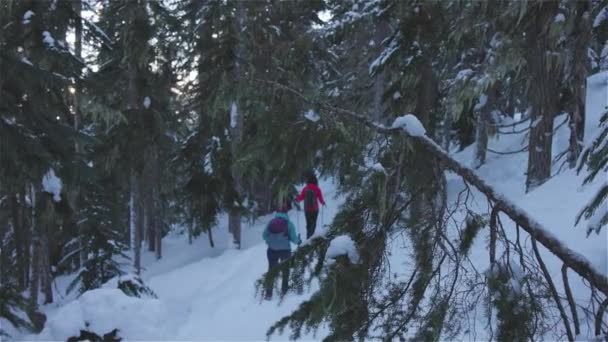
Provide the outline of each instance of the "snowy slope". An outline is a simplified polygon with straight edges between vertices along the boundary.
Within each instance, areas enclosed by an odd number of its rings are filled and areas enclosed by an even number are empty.
[[[523,208],[568,246],[588,258],[597,269],[608,275],[608,259],[607,248],[608,240],[607,229],[602,229],[599,235],[593,234],[586,238],[586,223],[582,222],[575,226],[575,217],[581,209],[592,197],[600,186],[608,181],[607,175],[600,175],[590,184],[583,187],[582,182],[587,172],[577,175],[575,170],[568,169],[567,165],[562,165],[565,161],[565,157],[553,165],[553,177],[541,186],[526,194],[525,189],[525,175],[528,153],[521,153],[510,155],[498,155],[489,153],[486,164],[477,171],[480,176],[497,189],[506,197]],[[590,77],[588,86],[585,137],[585,143],[589,142],[598,129],[599,119],[608,106],[608,71]],[[498,151],[518,151],[527,143],[525,134],[513,134],[490,140],[489,148]],[[568,148],[569,130],[567,126],[561,124],[567,119],[564,114],[555,119],[555,127],[560,126],[554,136],[552,153],[554,158]],[[466,165],[473,165],[475,145],[454,156]],[[454,195],[462,189],[460,178],[452,177],[450,183],[454,186],[449,193]],[[527,123],[514,127],[515,131],[523,129]]]
[[[565,157],[553,165],[552,178],[529,193],[525,193],[525,175],[527,164],[527,152],[507,155],[498,155],[489,153],[486,164],[476,170],[479,175],[507,198],[524,209],[556,237],[574,251],[587,258],[598,271],[608,275],[608,230],[605,226],[599,233],[586,236],[586,222],[584,221],[575,226],[575,217],[584,206],[608,179],[606,174],[601,174],[590,184],[582,186],[586,171],[580,174],[564,165]],[[608,71],[588,78],[585,138],[585,143],[589,142],[598,130],[599,118],[608,107]],[[490,140],[489,148],[496,151],[517,151],[527,144],[527,136],[523,134],[513,134]],[[552,153],[555,158],[568,147],[569,131],[567,125],[562,124],[566,118],[564,114],[555,119],[556,134],[554,136]],[[561,262],[539,244],[540,252],[551,274],[560,293],[564,293],[561,277]],[[590,292],[579,276],[570,269],[569,280],[576,303],[585,306],[589,302]],[[488,269],[489,257],[486,238],[478,238],[472,249],[471,258],[475,263],[477,268],[483,270]],[[448,202],[453,204],[464,187],[461,177],[452,174],[448,174]],[[466,165],[474,165],[475,145],[455,154],[455,158]],[[487,203],[484,196],[477,191],[470,205],[480,212],[488,213]],[[515,242],[516,226],[507,216],[501,215],[506,234]],[[579,311],[583,340],[594,335],[590,328],[594,322],[589,327]],[[531,250],[531,244],[526,233],[522,233],[525,249]],[[479,326],[483,327],[487,321],[484,315],[477,318]],[[515,132],[525,128],[530,123],[525,123],[512,128]],[[487,337],[484,331],[478,331],[477,339]],[[549,340],[557,336],[547,336]]]

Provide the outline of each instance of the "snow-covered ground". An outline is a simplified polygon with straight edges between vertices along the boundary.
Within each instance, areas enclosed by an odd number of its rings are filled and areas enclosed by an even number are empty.
[[[104,334],[117,327],[125,340],[245,341],[266,340],[266,330],[276,321],[293,310],[316,289],[313,285],[309,292],[299,296],[289,296],[281,303],[276,299],[266,302],[255,296],[255,283],[267,270],[266,247],[262,239],[262,231],[272,216],[265,216],[258,219],[253,225],[243,221],[243,250],[236,250],[231,247],[225,216],[221,218],[214,233],[216,248],[210,248],[206,235],[201,236],[188,246],[187,236],[178,235],[169,236],[163,240],[164,258],[156,262],[153,253],[146,252],[143,258],[144,271],[142,275],[145,282],[157,295],[159,299],[126,297],[120,290],[106,288],[87,292],[78,299],[66,298],[55,304],[42,308],[48,316],[47,325],[41,334],[25,336],[24,340],[64,340],[68,337],[75,335],[89,323],[89,330]],[[319,215],[318,226],[330,223],[342,202],[342,198],[335,198],[335,187],[331,180],[323,180],[319,183],[328,204]],[[292,210],[289,215],[301,235],[305,236],[305,221],[303,213]],[[70,279],[61,279],[58,288],[63,289]],[[273,339],[285,340],[290,332],[285,332],[284,336],[276,335]],[[318,340],[311,332],[304,340]]]
[[[144,255],[144,281],[158,294],[158,299],[127,297],[117,290],[107,288],[91,291],[77,299],[72,296],[59,299],[58,303],[42,308],[48,316],[47,326],[40,335],[21,336],[26,340],[64,340],[89,323],[89,329],[103,334],[114,328],[120,329],[120,336],[128,340],[248,340],[265,340],[268,327],[281,317],[291,312],[311,291],[301,296],[289,296],[279,305],[278,300],[264,301],[255,296],[254,282],[267,270],[266,249],[261,237],[262,231],[270,216],[259,218],[253,225],[243,222],[243,250],[235,250],[230,247],[226,218],[222,218],[214,232],[216,248],[210,248],[206,236],[202,236],[189,245],[185,236],[170,236],[164,239],[164,258],[157,262],[149,252]],[[592,183],[582,187],[585,171],[580,175],[565,166],[559,173],[561,161],[554,166],[554,178],[529,193],[525,194],[525,173],[528,153],[497,155],[489,153],[486,164],[477,170],[478,174],[514,202],[523,208],[568,246],[590,260],[593,265],[604,274],[608,274],[608,243],[607,228],[586,238],[586,221],[574,226],[575,216],[602,183],[608,181],[606,175],[601,175]],[[600,114],[608,104],[607,82],[608,72],[590,78],[588,109],[586,124],[586,141],[595,134]],[[323,180],[320,185],[324,191],[328,205],[318,220],[327,225],[337,212],[344,199],[335,197],[335,187],[330,180]],[[498,151],[518,151],[526,143],[524,134],[513,134],[490,140],[489,147]],[[567,148],[569,131],[566,124],[558,129],[554,139],[553,151],[556,156]],[[574,295],[580,305],[587,299],[589,292],[577,275],[571,272],[570,279]],[[485,238],[477,238],[471,252],[473,260],[478,260],[482,268],[488,256]],[[453,203],[464,185],[459,177],[448,174],[448,201]],[[561,263],[541,247],[541,252],[551,273],[560,280]],[[454,155],[463,164],[473,165],[474,145]],[[301,212],[291,211],[290,216],[301,233],[305,235],[304,217]],[[482,195],[476,192],[472,205],[487,210],[487,205]],[[504,217],[505,230],[508,235],[515,236],[515,227]],[[305,336],[302,340],[319,340],[325,335],[323,329],[316,335]],[[58,281],[58,290],[62,293],[70,279],[66,278]],[[272,337],[276,340],[287,340],[288,332]],[[484,334],[482,329],[469,339],[482,338]],[[561,116],[556,119],[557,126],[566,118]],[[561,290],[561,282],[556,280],[556,286]],[[514,129],[522,129],[526,123]]]
[[[593,182],[584,186],[581,184],[587,173],[585,167],[578,176],[576,171],[564,165],[566,156],[553,164],[552,178],[542,185],[526,194],[525,187],[527,160],[527,152],[507,155],[500,155],[489,153],[485,164],[475,172],[508,199],[523,209],[563,243],[576,252],[588,259],[599,272],[608,275],[608,230],[606,226],[597,234],[593,233],[587,238],[587,221],[582,221],[575,226],[575,218],[580,211],[590,200],[602,184],[606,184],[608,177],[607,173],[599,174]],[[592,140],[598,131],[599,119],[602,113],[608,110],[608,71],[588,78],[585,132],[585,144]],[[499,139],[491,139],[488,148],[497,151],[517,151],[527,144],[527,135],[523,134],[502,135]],[[570,130],[564,123],[567,118],[565,114],[555,118],[556,135],[554,135],[552,151],[554,159],[568,148]],[[539,244],[539,249],[542,256],[559,292],[564,293],[563,283],[561,279],[562,262]],[[591,294],[588,288],[577,274],[569,269],[569,281],[577,305],[586,306]],[[479,270],[488,269],[489,257],[486,238],[477,238],[471,252],[471,258]],[[454,203],[464,187],[463,179],[453,174],[448,174],[448,203]],[[462,164],[474,166],[475,144],[454,155]],[[487,201],[483,195],[474,190],[474,197],[468,204],[480,212],[487,212]],[[516,225],[505,215],[500,215],[507,235],[514,242],[516,237]],[[582,333],[580,338],[585,340],[593,336],[593,321],[584,321],[579,312]],[[522,231],[522,244],[530,250],[531,243],[527,234]],[[520,131],[528,126],[528,122],[501,131]],[[481,329],[476,337],[484,340],[485,332]],[[483,327],[487,319],[478,317],[478,322]],[[550,339],[556,336],[546,336]]]

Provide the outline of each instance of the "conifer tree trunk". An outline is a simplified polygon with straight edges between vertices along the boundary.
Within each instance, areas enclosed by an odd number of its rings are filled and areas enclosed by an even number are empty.
[[[135,222],[135,194],[134,181],[134,177],[135,176],[131,175],[129,181],[129,245],[131,250],[134,250],[135,246],[135,231],[136,227]]]
[[[153,168],[152,172],[153,176],[152,193],[152,204],[154,209],[153,216],[153,228],[155,240],[154,239],[155,247],[155,255],[157,260],[161,259],[162,255],[162,222],[163,206],[161,205],[161,201],[159,192],[161,179],[160,178],[160,167],[158,154],[157,150],[159,146],[155,146],[155,150],[153,154]]]
[[[146,217],[145,212],[145,188],[146,184],[143,180],[143,167],[136,165],[131,165],[131,178],[132,190],[134,193],[135,230],[134,239],[134,267],[137,274],[141,273],[141,245],[145,238]],[[134,119],[141,117],[141,109],[140,102],[141,90],[138,84],[139,71],[138,64],[138,57],[137,53],[134,49],[133,41],[129,41],[127,33],[125,40],[125,44],[124,48],[127,58],[126,62],[127,66],[127,110]],[[130,31],[135,30],[134,25],[139,22],[139,16],[146,16],[145,4],[141,1],[137,1],[137,3],[133,4],[134,8],[132,13]],[[138,151],[142,153],[145,151]]]
[[[491,112],[496,98],[497,84],[493,84],[487,91],[485,104],[481,108],[478,117],[476,131],[476,146],[475,163],[474,167],[478,168],[485,163],[488,144],[488,131],[491,120]]]
[[[193,241],[193,234],[194,224],[194,220],[190,220],[190,223],[188,225],[188,243],[191,245]]]
[[[29,292],[30,298],[29,309],[30,313],[36,312],[37,308],[40,279],[40,254],[39,241],[36,233],[35,232],[32,241],[32,255],[31,272]]]
[[[584,135],[585,115],[586,80],[589,70],[589,65],[588,50],[592,36],[592,29],[590,11],[590,4],[588,0],[580,0],[568,4],[574,6],[576,18],[574,22],[575,27],[573,33],[572,62],[570,73],[572,80],[570,85],[573,97],[573,105],[570,111],[570,134],[568,160],[570,168],[574,168],[582,149]]]
[[[9,225],[2,224],[0,227],[0,270],[5,270],[9,269],[8,261],[8,249],[4,243],[7,232]],[[0,286],[3,286],[6,280],[4,278],[4,272],[0,272]]]
[[[153,170],[151,151],[154,147],[150,145],[148,153],[144,153],[144,158],[146,158],[142,179],[143,185],[141,189],[144,209],[144,228],[145,236],[144,238],[147,242],[149,252],[154,252],[156,247],[155,238],[154,216],[155,214],[156,208],[154,208],[153,191],[153,187],[154,187],[152,174]]]
[[[141,250],[140,252],[141,245],[140,241],[141,241],[140,227],[142,222],[141,214],[141,210],[138,181],[136,179],[133,170],[130,179],[131,186],[130,213],[130,225],[131,247],[133,251],[133,256],[134,268],[137,274],[140,274],[141,264]]]
[[[55,226],[55,212],[54,203],[51,195],[47,193],[39,193],[40,199],[40,205],[37,209],[38,213],[38,218],[36,227],[38,242],[37,241],[38,257],[38,265],[40,284],[45,297],[44,304],[53,303],[52,280],[50,257],[50,238],[49,233]]]
[[[207,234],[208,232],[208,238],[210,246],[210,247],[214,248],[214,242],[212,232],[212,228],[209,228]]]
[[[529,93],[531,106],[531,128],[529,138],[529,155],[526,184],[526,190],[530,191],[547,180],[551,174],[552,152],[552,141],[554,120],[557,110],[557,98],[558,94],[556,80],[558,71],[551,67],[548,60],[550,57],[549,28],[554,19],[558,3],[540,1],[535,5],[538,9],[536,18],[530,24],[526,33],[526,48],[525,55],[530,76],[530,89]]]
[[[160,212],[157,212],[154,217],[154,218],[155,242],[156,246],[155,247],[155,255],[157,260],[161,259],[162,255],[162,239],[161,228],[162,228]]]
[[[25,289],[29,286],[30,278],[31,255],[32,225],[31,221],[29,226],[26,222],[27,209],[26,196],[26,188],[22,187],[20,194],[20,203],[21,203],[19,215],[19,220],[22,225],[22,233],[23,241],[22,239],[23,253],[23,272],[22,276],[24,280],[23,285],[23,289]]]
[[[40,265],[40,245],[38,229],[38,223],[35,218],[36,210],[36,192],[33,185],[31,186],[30,199],[32,204],[31,221],[32,232],[31,245],[32,253],[31,270],[29,294],[30,295],[29,302],[29,315],[33,314],[37,310],[41,268]]]
[[[18,282],[20,291],[26,289],[26,278],[25,274],[30,270],[24,267],[26,266],[25,259],[25,255],[24,250],[28,248],[25,244],[24,227],[22,219],[20,206],[24,203],[20,201],[18,193],[14,193],[11,197],[11,209],[13,233],[15,241],[15,248],[17,263]]]
[[[48,304],[53,302],[53,298],[52,283],[53,282],[51,270],[50,257],[50,244],[49,229],[53,221],[49,221],[51,222],[44,223],[40,226],[41,230],[40,245],[41,256],[40,260],[41,268],[41,277],[43,285],[43,291],[45,295],[45,299],[44,303]],[[53,206],[52,200],[47,199],[47,207],[49,210],[53,210],[51,206]],[[54,213],[49,212],[50,216]]]
[[[82,47],[83,27],[81,18],[82,12],[82,0],[73,0],[74,10],[77,17],[75,23],[75,38],[74,53],[77,58],[82,59]],[[73,112],[73,124],[74,130],[78,132],[80,129],[81,114],[80,107],[80,98],[82,89],[80,79],[76,78],[74,82],[74,86],[73,103],[74,107]],[[76,269],[80,268],[86,262],[86,252],[84,247],[83,234],[82,230],[75,220],[72,220],[77,226],[75,230],[79,233],[78,243],[80,251]],[[78,199],[80,192],[79,182],[76,182],[76,185],[72,187],[73,190],[70,195],[70,203],[74,213],[78,213]],[[82,149],[77,140],[75,143],[75,150],[77,154],[82,154]]]
[[[242,139],[242,131],[244,120],[244,115],[240,102],[239,104],[240,94],[243,90],[244,77],[242,64],[240,60],[244,55],[244,43],[242,35],[244,26],[245,15],[244,3],[241,1],[236,1],[235,35],[237,40],[236,45],[234,75],[237,91],[236,98],[233,102],[230,109],[231,143],[231,148],[233,160],[233,165],[231,170],[235,195],[239,202],[231,204],[229,216],[229,230],[233,236],[233,242],[239,250],[241,246],[241,200],[243,184],[241,176],[234,165],[235,164],[239,146]]]
[[[145,220],[145,224],[146,236],[148,247],[148,251],[153,252],[155,251],[156,243],[155,244],[156,237],[155,239],[154,213],[154,209],[152,206],[152,201],[148,193],[146,196],[144,214]]]

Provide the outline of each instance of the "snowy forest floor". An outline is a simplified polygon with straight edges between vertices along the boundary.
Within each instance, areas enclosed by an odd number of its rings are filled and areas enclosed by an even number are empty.
[[[41,334],[27,336],[14,332],[17,339],[32,340],[64,340],[89,324],[88,329],[103,334],[117,327],[125,340],[265,340],[265,334],[270,325],[294,309],[315,290],[314,286],[302,296],[289,296],[280,304],[277,299],[263,302],[255,293],[255,282],[267,269],[266,248],[261,237],[262,231],[271,216],[264,216],[252,224],[244,222],[242,251],[230,248],[226,217],[221,217],[215,230],[216,248],[210,248],[206,236],[201,236],[190,246],[185,235],[170,235],[163,240],[165,258],[156,262],[152,253],[145,252],[143,279],[158,295],[158,299],[142,299],[127,297],[117,289],[104,288],[88,292],[78,298],[72,295],[65,297],[65,289],[71,278],[66,276],[57,281],[57,302],[42,308],[48,316],[47,325]],[[530,193],[525,194],[525,173],[527,162],[527,152],[506,155],[489,154],[486,164],[477,170],[478,174],[508,198],[523,208],[568,246],[587,258],[601,273],[608,274],[607,228],[586,238],[586,222],[574,225],[576,215],[607,177],[598,177],[592,184],[581,186],[586,172],[577,175],[575,171],[566,167],[560,170],[561,161],[555,164],[553,178]],[[586,127],[586,142],[596,133],[600,113],[607,104],[606,91],[608,72],[591,78],[588,94],[596,100],[588,101]],[[345,198],[336,195],[335,186],[329,178],[321,182],[328,204],[318,225],[330,223]],[[498,151],[519,151],[527,140],[525,134],[513,134],[490,140],[489,148]],[[486,238],[476,238],[471,257],[481,271],[487,268],[488,253]],[[571,274],[571,285],[575,299],[582,305],[589,300],[589,291],[577,275]],[[567,148],[569,131],[567,125],[561,125],[554,137],[553,152],[556,156]],[[448,173],[448,202],[453,204],[464,187],[462,179]],[[488,339],[483,327],[484,320],[481,313],[473,321],[468,340]],[[552,275],[559,279],[561,263],[542,247],[541,252]],[[473,191],[474,198],[469,203],[470,207],[487,213],[487,203],[480,193]],[[475,146],[453,154],[465,165],[472,165]],[[408,251],[394,247],[391,259],[395,266],[406,263]],[[306,235],[303,212],[291,211],[290,216],[301,234]],[[515,236],[515,225],[504,217],[506,235]],[[325,335],[322,328],[316,336],[311,333],[302,340],[319,340]],[[282,335],[274,335],[272,340],[287,339],[289,331]],[[562,115],[556,118],[556,127],[567,118]],[[524,123],[512,128],[516,131],[530,124]],[[561,282],[556,282],[558,290],[562,290]],[[581,324],[585,332],[587,322]]]
[[[262,239],[263,229],[272,216],[268,215],[257,219],[253,224],[243,221],[242,250],[236,250],[231,247],[230,237],[227,232],[227,217],[222,215],[214,232],[216,247],[210,248],[206,235],[201,236],[189,246],[186,235],[170,235],[163,240],[164,258],[156,262],[153,252],[145,252],[142,259],[144,270],[141,275],[144,281],[157,295],[158,299],[140,299],[127,297],[115,289],[102,289],[89,291],[76,300],[71,296],[43,308],[49,319],[42,334],[21,337],[26,340],[63,340],[78,333],[89,322],[89,330],[104,334],[115,328],[120,329],[120,336],[128,340],[177,340],[198,341],[225,340],[238,341],[265,340],[265,334],[270,325],[296,308],[307,295],[287,297],[281,304],[277,299],[263,302],[255,292],[255,283],[267,270],[266,247]],[[335,187],[331,180],[322,180],[320,184],[328,205],[319,216],[318,225],[330,223],[342,202],[342,198],[335,198]],[[303,212],[292,210],[289,214],[301,235],[305,237],[305,225]],[[57,291],[64,296],[71,277],[58,280]],[[316,339],[312,333],[304,339]],[[281,338],[286,340],[289,331]],[[316,289],[311,288],[308,295]]]

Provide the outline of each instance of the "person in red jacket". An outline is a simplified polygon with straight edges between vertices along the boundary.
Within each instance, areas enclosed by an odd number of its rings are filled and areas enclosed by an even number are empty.
[[[302,190],[300,194],[296,199],[296,201],[300,202],[304,200],[304,207],[306,220],[307,240],[314,234],[319,211],[319,202],[325,206],[325,202],[321,190],[318,186],[318,182],[316,177],[314,174],[310,174],[307,181],[307,185]]]

